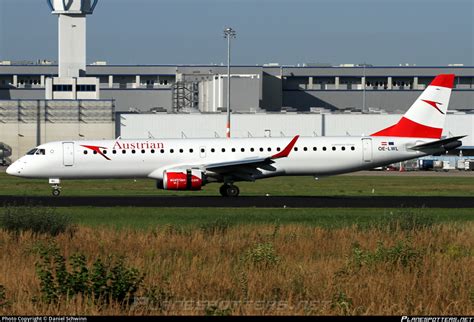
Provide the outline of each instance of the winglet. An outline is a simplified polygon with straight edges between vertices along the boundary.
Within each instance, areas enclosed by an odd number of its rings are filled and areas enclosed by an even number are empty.
[[[291,141],[283,150],[269,158],[271,159],[275,159],[287,157],[290,153],[295,144],[299,137],[299,135],[296,135]]]

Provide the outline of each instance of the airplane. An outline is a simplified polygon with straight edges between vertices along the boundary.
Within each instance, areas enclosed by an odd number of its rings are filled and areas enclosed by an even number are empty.
[[[237,197],[240,191],[234,183],[278,176],[298,176],[309,175],[318,177],[366,170],[424,156],[443,153],[461,146],[461,136],[440,139],[444,124],[455,74],[439,74],[434,79],[396,124],[367,136],[320,137],[264,138],[161,139],[135,140],[124,139],[91,141],[65,141],[45,143],[37,146],[7,168],[7,174],[20,177],[49,179],[53,196],[59,196],[61,191],[60,182],[64,179],[147,178],[156,180],[157,188],[168,190],[200,190],[204,185],[216,182],[222,184],[219,190],[221,195],[227,197]]]

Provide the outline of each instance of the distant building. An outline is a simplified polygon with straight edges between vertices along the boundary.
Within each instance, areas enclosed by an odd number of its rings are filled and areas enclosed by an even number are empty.
[[[335,112],[349,110],[362,112],[365,92],[365,112],[378,111],[389,113],[400,113],[407,109],[421,91],[426,87],[434,76],[441,73],[456,73],[455,85],[451,100],[450,109],[464,111],[474,110],[474,67],[455,64],[451,66],[431,67],[407,66],[383,67],[352,65],[345,65],[333,67],[311,65],[302,67],[284,66],[274,63],[261,66],[232,66],[232,100],[231,105],[236,112],[271,112],[286,111],[309,112],[319,109],[326,109]],[[99,80],[91,86],[82,86],[78,83],[63,90],[78,89],[77,99],[94,99],[95,91],[100,92],[100,99],[115,99],[115,111],[119,113],[132,109],[143,112],[157,109],[169,112],[198,112],[213,113],[225,109],[226,83],[226,67],[217,65],[109,65],[104,62],[98,62],[87,66],[87,78]],[[57,77],[59,68],[55,65],[43,64],[18,65],[13,62],[0,64],[0,99],[45,99],[46,78]],[[68,95],[58,92],[56,98],[63,99]]]

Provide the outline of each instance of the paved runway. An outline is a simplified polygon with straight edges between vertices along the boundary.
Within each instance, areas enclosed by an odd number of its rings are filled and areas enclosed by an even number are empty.
[[[218,196],[191,196],[187,197],[171,196],[127,196],[123,197],[109,196],[85,197],[48,197],[0,196],[0,205],[36,205],[60,207],[77,206],[110,207],[118,206],[125,207],[213,207],[234,208],[247,207],[270,208],[369,208],[427,207],[432,208],[474,208],[474,197],[422,197],[402,196],[348,197],[300,197],[296,196],[288,197],[272,196],[268,197],[260,196],[242,196],[235,198],[226,198]]]

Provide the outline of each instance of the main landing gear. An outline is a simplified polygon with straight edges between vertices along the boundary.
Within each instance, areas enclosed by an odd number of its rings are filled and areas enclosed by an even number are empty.
[[[54,197],[58,197],[59,196],[61,192],[61,188],[59,184],[60,184],[60,179],[49,179],[49,183],[52,187],[52,194]]]
[[[221,186],[219,190],[221,195],[225,197],[236,197],[239,195],[240,191],[238,187],[232,184],[228,184],[226,183]]]

